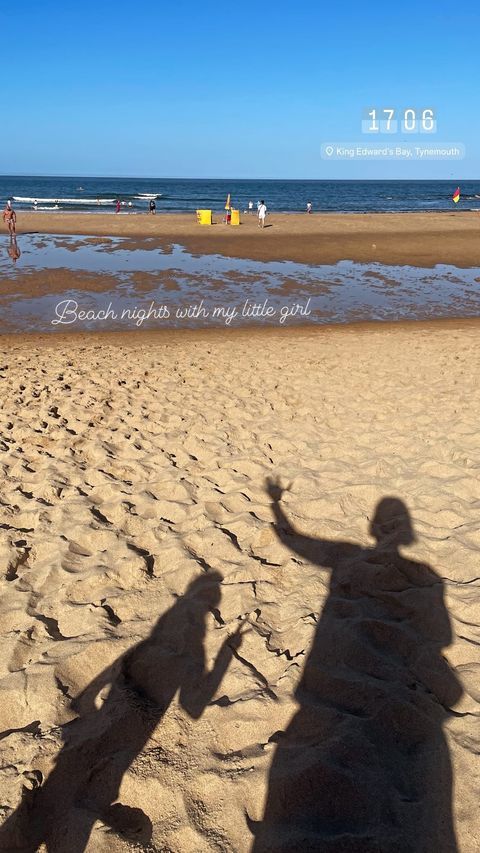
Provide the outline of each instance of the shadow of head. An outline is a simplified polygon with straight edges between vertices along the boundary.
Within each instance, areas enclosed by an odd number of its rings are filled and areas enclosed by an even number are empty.
[[[132,807],[120,803],[116,803],[112,805],[101,814],[101,819],[110,827],[109,831],[119,834],[127,839],[137,843],[147,844],[151,841],[153,829],[151,820],[140,808]]]
[[[221,584],[223,577],[218,571],[210,571],[192,580],[186,590],[184,596],[185,600],[193,602],[202,609],[209,610],[217,607],[221,599]]]
[[[415,542],[416,540],[409,512],[403,501],[398,498],[388,496],[381,499],[377,505],[369,530],[370,534],[377,540],[378,545],[382,546],[397,547],[401,545],[409,545]]]

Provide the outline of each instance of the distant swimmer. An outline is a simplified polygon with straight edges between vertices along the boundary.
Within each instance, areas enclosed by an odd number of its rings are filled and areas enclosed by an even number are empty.
[[[151,199],[149,203],[149,208],[150,214],[155,215],[156,213],[156,204],[154,199]]]
[[[16,214],[12,207],[10,199],[8,200],[5,208],[3,212],[3,220],[7,225],[10,235],[15,234],[16,228]]]
[[[18,247],[16,237],[14,234],[11,234],[9,243],[8,252],[9,257],[11,258],[14,264],[20,257],[21,253]]]
[[[262,200],[259,205],[258,210],[258,225],[263,229],[265,225],[265,219],[267,212],[267,206],[266,206],[264,201]]]
[[[312,212],[312,203],[310,202],[307,203],[306,212],[309,214],[313,213]]]

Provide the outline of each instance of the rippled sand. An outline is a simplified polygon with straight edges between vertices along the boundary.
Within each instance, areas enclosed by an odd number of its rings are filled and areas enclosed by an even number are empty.
[[[480,617],[479,382],[478,323],[453,323],[247,333],[0,339],[2,505],[0,629],[3,649],[0,678],[0,800],[4,826],[0,849],[99,853],[131,850],[206,851],[362,851],[472,853],[478,850]]]

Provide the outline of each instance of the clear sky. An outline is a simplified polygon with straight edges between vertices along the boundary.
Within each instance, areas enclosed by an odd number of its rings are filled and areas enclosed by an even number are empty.
[[[195,177],[363,178],[480,178],[479,54],[480,0],[359,0],[276,2],[176,0],[170,1],[83,0],[77,3],[53,0],[1,3],[2,61],[2,131],[0,137],[0,174],[39,174]],[[460,163],[366,163],[328,162],[319,157],[322,142],[362,142],[361,119],[365,107],[434,107],[438,118],[437,142],[464,142],[468,157]]]

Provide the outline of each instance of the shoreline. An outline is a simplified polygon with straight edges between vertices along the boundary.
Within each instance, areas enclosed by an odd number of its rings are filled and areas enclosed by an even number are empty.
[[[274,339],[280,336],[301,340],[315,336],[336,336],[379,333],[387,335],[405,332],[411,330],[422,334],[430,330],[448,332],[469,329],[480,331],[480,318],[458,318],[451,317],[425,320],[371,321],[356,321],[348,323],[332,323],[323,325],[307,324],[286,326],[256,325],[248,325],[232,328],[217,327],[193,329],[189,328],[146,330],[139,329],[59,332],[0,332],[0,346],[12,345],[18,348],[35,346],[40,347],[89,344],[123,346],[166,345],[182,343],[226,342],[227,338],[232,338],[234,342],[268,336]]]
[[[180,244],[192,253],[211,254],[262,261],[286,260],[308,264],[333,264],[342,260],[428,268],[443,264],[466,268],[480,266],[480,211],[453,211],[449,213],[315,213],[310,215],[294,213],[271,213],[267,218],[267,226],[260,232],[255,214],[242,214],[240,227],[222,225],[221,214],[215,215],[213,226],[198,226],[194,213],[182,214],[160,213],[152,217],[147,214],[130,215],[95,213],[89,214],[66,212],[17,212],[17,238],[27,233],[64,234],[91,236],[128,237],[137,241],[152,237],[161,245]]]

